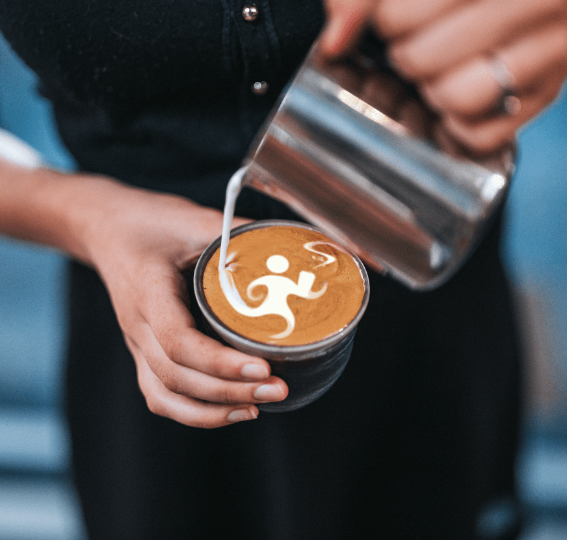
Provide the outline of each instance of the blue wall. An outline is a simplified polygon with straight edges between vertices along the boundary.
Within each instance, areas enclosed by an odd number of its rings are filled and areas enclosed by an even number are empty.
[[[62,412],[62,378],[66,328],[65,307],[65,259],[53,251],[0,238],[0,540],[80,540],[85,537],[79,508],[69,475],[69,439]],[[12,55],[5,42],[0,39],[0,126],[18,135],[39,150],[52,165],[63,169],[73,167],[72,161],[54,137],[50,109],[35,93],[35,77]]]
[[[545,114],[538,118],[523,131],[520,137],[520,157],[518,171],[515,177],[508,208],[508,226],[504,253],[508,266],[518,285],[526,290],[537,291],[544,300],[548,317],[544,330],[547,334],[550,355],[557,369],[558,383],[564,391],[566,387],[565,377],[567,373],[567,149],[567,92],[563,92],[559,99]]]

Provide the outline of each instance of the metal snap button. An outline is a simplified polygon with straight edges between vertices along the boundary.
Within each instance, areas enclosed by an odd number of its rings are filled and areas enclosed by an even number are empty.
[[[255,82],[252,86],[252,92],[257,95],[264,95],[268,92],[269,87],[268,83],[264,81],[257,81],[259,82]]]
[[[253,4],[244,7],[242,11],[242,15],[245,21],[250,22],[254,21],[258,18],[259,14],[259,11],[257,7]]]

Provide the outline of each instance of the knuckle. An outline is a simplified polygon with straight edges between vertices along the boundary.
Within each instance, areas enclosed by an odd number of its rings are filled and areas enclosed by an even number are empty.
[[[215,373],[225,375],[236,380],[240,378],[241,366],[240,362],[235,361],[233,354],[234,352],[231,348],[221,347],[211,360],[211,366]]]
[[[207,345],[207,355],[202,357],[201,362],[204,366],[206,362],[206,372],[214,376],[232,380],[239,380],[241,377],[241,371],[243,363],[242,359],[235,355],[235,350],[222,344],[218,340]]]
[[[471,133],[468,142],[469,146],[473,148],[476,152],[484,153],[490,152],[504,144],[509,139],[508,134],[486,133],[481,131]]]
[[[167,328],[159,331],[158,340],[161,346],[165,353],[170,359],[174,360],[178,347],[178,340],[179,338],[178,333],[169,328]]]
[[[233,393],[230,388],[228,384],[223,384],[220,388],[217,394],[217,401],[220,403],[231,403],[234,401],[234,397]]]
[[[178,379],[173,372],[169,369],[162,369],[159,377],[166,389],[173,393],[177,394],[180,393],[180,387]]]
[[[149,411],[154,414],[160,416],[164,416],[164,412],[162,402],[158,399],[152,395],[145,396],[146,405]]]
[[[420,90],[429,107],[436,111],[440,112],[444,109],[445,103],[445,90],[442,84],[436,83],[438,84],[425,84],[420,87]]]
[[[200,363],[207,366],[207,371],[212,374],[218,374],[227,371],[227,368],[231,365],[230,358],[222,344],[216,341],[210,344],[207,351],[200,358]]]
[[[485,126],[477,126],[473,127],[468,125],[463,125],[453,117],[447,120],[445,125],[448,131],[454,137],[472,151],[481,154],[491,150],[493,148],[494,140],[494,132],[488,132]]]
[[[411,45],[396,45],[390,48],[390,58],[392,61],[396,70],[400,72],[405,77],[415,81],[425,77],[426,73],[420,60],[419,55],[415,53]]]
[[[478,102],[471,94],[453,91],[454,92],[447,92],[443,97],[444,108],[452,114],[467,117],[480,113],[485,109],[486,105],[484,102]]]
[[[398,2],[381,2],[376,9],[375,23],[380,34],[386,38],[392,38],[402,34],[405,26],[401,23],[404,19],[403,13],[400,13],[399,4]]]
[[[438,84],[436,85],[424,86],[422,92],[428,103],[432,108],[439,111],[439,112],[454,108],[453,98],[454,99],[453,94],[446,84]]]
[[[197,428],[204,429],[212,429],[217,428],[225,424],[223,422],[219,422],[217,419],[199,417],[191,422],[192,426]]]
[[[253,399],[250,394],[250,384],[245,383],[221,380],[212,390],[208,400],[221,404],[230,404],[241,403]]]
[[[171,364],[167,365],[163,362],[159,361],[152,362],[150,357],[148,361],[152,371],[166,389],[174,393],[179,393],[179,380],[175,368],[175,364]]]

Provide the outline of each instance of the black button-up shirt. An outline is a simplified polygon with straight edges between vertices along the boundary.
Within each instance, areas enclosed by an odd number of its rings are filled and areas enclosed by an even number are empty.
[[[323,22],[323,8],[318,0],[88,0],[0,0],[0,29],[19,55],[39,76],[41,92],[53,102],[56,119],[62,138],[82,169],[106,174],[137,185],[183,194],[205,204],[221,208],[226,180],[240,164],[255,134],[317,35]],[[245,17],[244,8],[254,5],[255,17]],[[261,218],[263,210],[243,209]]]

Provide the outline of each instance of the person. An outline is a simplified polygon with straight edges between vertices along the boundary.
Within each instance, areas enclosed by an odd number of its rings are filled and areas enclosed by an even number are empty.
[[[80,172],[65,174],[44,168],[26,169],[4,160],[0,162],[0,232],[55,247],[70,255],[70,329],[67,369],[67,409],[72,438],[74,473],[90,540],[168,538],[342,539],[363,537],[461,539],[514,537],[519,529],[514,477],[520,406],[520,356],[511,295],[499,257],[499,222],[464,267],[449,283],[434,292],[414,293],[389,278],[371,273],[371,302],[358,330],[350,365],[330,392],[308,407],[289,414],[258,414],[257,404],[286,398],[286,382],[271,376],[267,362],[225,347],[201,332],[185,274],[201,251],[220,234],[225,187],[280,93],[321,30],[324,53],[331,57],[343,55],[369,26],[386,41],[389,60],[430,102],[451,135],[477,152],[487,152],[514,138],[516,131],[555,98],[567,73],[566,8],[563,1],[491,0],[335,0],[319,1],[153,0],[0,0],[0,30],[39,78],[41,93],[51,100],[60,136],[75,158]],[[238,199],[238,220],[292,216],[281,204],[248,190]],[[496,525],[486,517],[496,508],[509,511]]]

